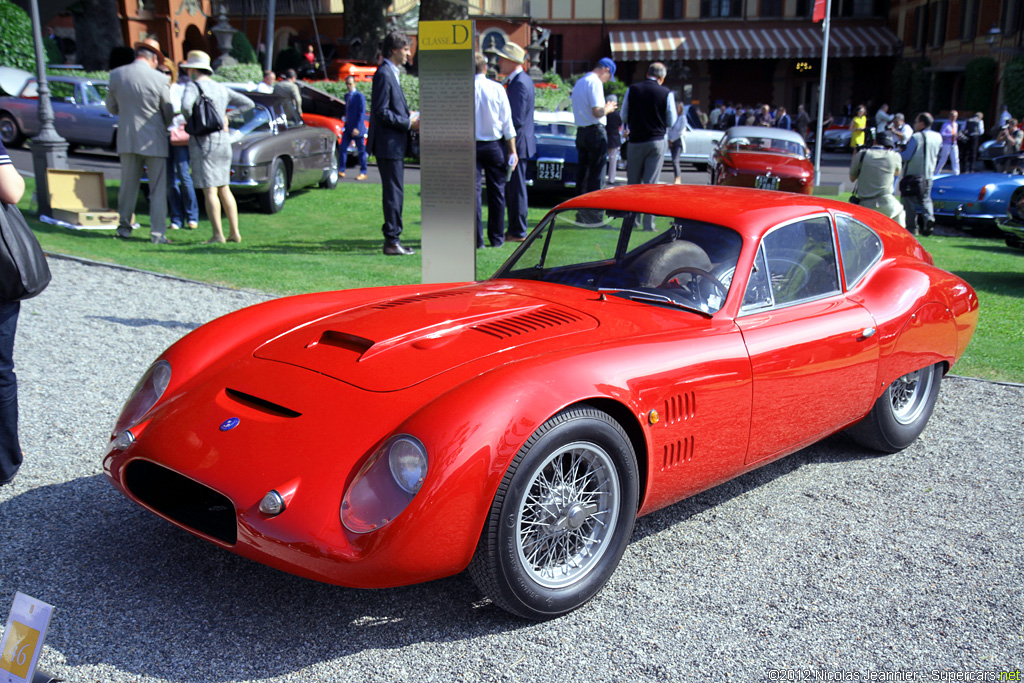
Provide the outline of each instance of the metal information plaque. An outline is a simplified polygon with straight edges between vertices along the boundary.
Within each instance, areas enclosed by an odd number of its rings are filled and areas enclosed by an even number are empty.
[[[472,21],[420,21],[419,25],[420,129],[422,232],[422,282],[428,283],[476,280],[475,189],[476,164],[474,94],[474,26]]]

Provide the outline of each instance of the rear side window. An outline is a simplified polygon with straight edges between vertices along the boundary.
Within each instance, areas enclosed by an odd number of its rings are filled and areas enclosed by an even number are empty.
[[[861,280],[871,267],[881,259],[883,249],[881,241],[877,234],[864,224],[847,215],[840,214],[836,216],[837,229],[847,291],[851,289]]]
[[[831,222],[828,216],[819,216],[785,225],[770,232],[762,241],[768,270],[774,304],[779,306],[822,297],[840,292],[837,262]]]

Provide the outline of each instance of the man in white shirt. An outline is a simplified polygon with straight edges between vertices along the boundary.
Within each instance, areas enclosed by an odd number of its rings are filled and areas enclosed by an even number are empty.
[[[914,132],[913,128],[905,122],[904,114],[898,112],[894,118],[892,125],[896,150],[902,150],[906,146]]]
[[[271,70],[266,70],[263,79],[256,87],[257,92],[266,93],[273,93],[276,85],[276,74]]]
[[[505,223],[505,186],[510,173],[517,166],[516,141],[511,109],[505,89],[499,84],[486,77],[487,58],[481,51],[475,54],[475,130],[477,167],[476,174],[476,216],[477,248],[484,248],[482,213],[482,193],[481,172],[486,176],[488,204],[488,238],[491,247],[499,247],[504,243]]]
[[[617,109],[617,103],[605,101],[603,84],[614,79],[616,68],[615,62],[608,58],[602,58],[591,72],[579,79],[573,88],[571,98],[575,123],[577,127],[576,144],[578,155],[578,164],[577,191],[581,194],[601,189],[607,160],[608,145],[606,127],[606,114]]]

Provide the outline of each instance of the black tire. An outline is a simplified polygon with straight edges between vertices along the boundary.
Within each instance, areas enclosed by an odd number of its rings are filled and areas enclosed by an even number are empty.
[[[1012,236],[1007,236],[1004,241],[1008,247],[1020,249],[1024,249],[1024,242],[1021,241]]]
[[[620,425],[608,415],[589,406],[564,410],[544,423],[522,447],[503,478],[494,499],[469,570],[476,585],[497,605],[508,612],[533,620],[550,619],[577,609],[596,595],[614,572],[630,539],[636,515],[639,488],[636,459],[630,442]],[[576,487],[566,482],[565,475],[573,475]]]
[[[331,167],[327,172],[325,178],[320,182],[319,187],[325,189],[332,190],[336,188],[339,182],[340,165],[339,161],[340,151],[339,145],[335,145]]]
[[[0,115],[0,138],[6,148],[20,147],[25,139],[16,120],[8,113],[5,112]]]
[[[846,430],[861,446],[887,453],[895,453],[905,448],[918,438],[926,426],[935,406],[943,372],[941,363],[908,374],[892,382],[879,398],[868,415],[862,421]]]
[[[262,212],[270,214],[278,213],[284,206],[287,195],[288,181],[287,171],[282,160],[278,158],[273,161],[269,177],[271,184],[267,191],[258,196],[260,208]]]

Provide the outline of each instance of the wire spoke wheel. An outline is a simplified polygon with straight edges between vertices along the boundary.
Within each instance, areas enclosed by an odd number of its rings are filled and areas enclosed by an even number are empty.
[[[594,443],[576,442],[565,446],[552,453],[535,474],[520,507],[517,523],[517,546],[520,562],[537,583],[548,588],[560,588],[578,581],[596,565],[607,550],[607,539],[614,533],[621,497],[619,485],[610,456]]]
[[[903,375],[889,386],[889,395],[893,416],[897,422],[904,425],[912,424],[921,416],[927,405],[927,399],[931,391],[931,387],[934,380],[934,374],[931,367]]]

